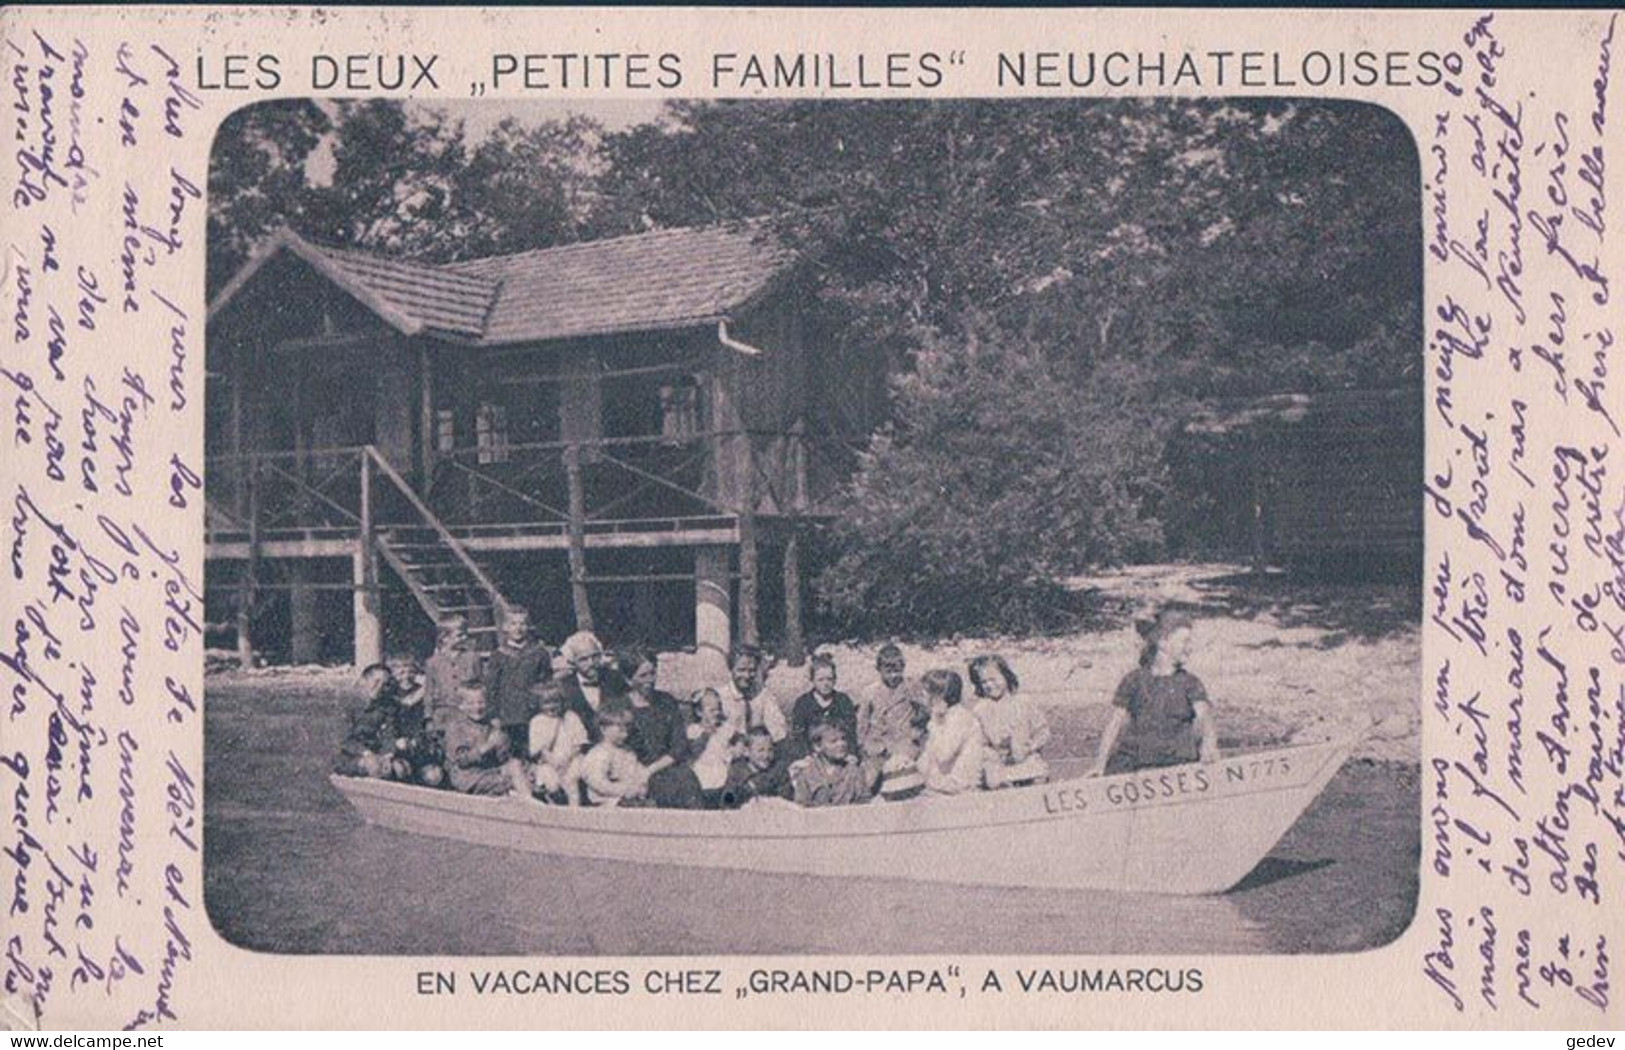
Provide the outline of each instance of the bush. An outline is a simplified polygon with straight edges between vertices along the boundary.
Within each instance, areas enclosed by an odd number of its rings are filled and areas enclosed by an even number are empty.
[[[816,580],[822,613],[857,633],[1036,629],[1052,625],[1065,610],[1064,577],[1089,568],[1160,554],[1163,533],[1156,513],[1164,491],[1163,447],[1173,408],[1152,395],[1152,378],[1125,361],[1101,365],[1080,380],[1068,364],[1015,335],[972,335],[957,342],[934,336],[915,356],[913,369],[894,381],[894,424],[871,440],[831,530],[834,559]]]

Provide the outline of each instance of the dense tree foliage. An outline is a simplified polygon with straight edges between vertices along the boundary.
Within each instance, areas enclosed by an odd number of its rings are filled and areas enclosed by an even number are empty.
[[[1415,153],[1407,131],[1388,113],[1371,107],[1281,102],[1197,104],[1126,100],[1107,103],[1054,102],[677,104],[669,124],[645,126],[607,140],[606,208],[656,226],[808,211],[830,234],[822,259],[825,292],[861,323],[863,335],[907,354],[917,344],[919,327],[952,333],[971,311],[992,316],[1004,328],[1047,340],[1082,371],[1113,355],[1166,359],[1190,388],[1206,393],[1394,382],[1418,371],[1414,345],[1391,337],[1390,325],[1415,332],[1420,263]]]
[[[895,381],[896,424],[873,437],[840,513],[830,527],[834,555],[818,582],[826,612],[851,629],[862,631],[936,631],[988,625],[1017,629],[1040,627],[1064,609],[1056,574],[1084,566],[1131,561],[1160,553],[1163,535],[1155,510],[1164,494],[1163,438],[1170,412],[1145,396],[1149,386],[1127,366],[1113,362],[1080,381],[1060,365],[1046,346],[977,322],[963,338],[929,340],[914,355],[914,366]]]
[[[258,240],[282,224],[323,243],[366,248],[432,261],[453,261],[570,242],[591,231],[600,142],[597,124],[579,117],[529,124],[506,118],[479,141],[469,142],[462,125],[431,110],[410,109],[392,101],[339,101],[322,108],[307,100],[262,103],[236,112],[222,125],[212,157],[209,276],[211,291],[225,282]]]
[[[217,133],[210,161],[208,203],[207,279],[211,298],[269,231],[285,224],[299,229],[305,225],[305,209],[313,193],[306,168],[312,154],[333,128],[327,114],[310,100],[265,103],[238,110],[223,122]]]
[[[390,103],[255,106],[229,121],[211,171],[211,280],[280,216],[315,238],[449,260],[640,229],[770,216],[807,249],[816,298],[805,305],[832,334],[887,354],[894,380],[892,420],[869,442],[818,585],[827,611],[854,628],[960,627],[1033,618],[1056,577],[1102,563],[1156,555],[1170,517],[1163,444],[1193,399],[1420,383],[1420,192],[1414,143],[1396,118],[1372,106],[1283,100],[1051,102],[675,102],[660,121],[610,133],[582,118],[502,126],[474,143],[457,123]],[[1188,521],[1203,492],[1174,496]],[[312,157],[325,157],[326,178],[311,178]]]

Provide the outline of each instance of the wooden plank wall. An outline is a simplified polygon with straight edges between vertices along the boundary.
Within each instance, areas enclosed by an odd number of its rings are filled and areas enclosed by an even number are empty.
[[[1421,402],[1401,397],[1347,396],[1317,402],[1301,423],[1273,428],[1261,444],[1266,512],[1272,523],[1272,553],[1289,563],[1324,561],[1350,555],[1420,556],[1423,518]]]

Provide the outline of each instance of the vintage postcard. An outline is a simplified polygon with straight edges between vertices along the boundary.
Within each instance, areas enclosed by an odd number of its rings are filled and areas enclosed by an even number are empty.
[[[1619,1028],[1625,992],[1625,361],[1621,352],[1620,16],[1616,11],[247,8],[4,8],[3,395],[0,782],[5,1024],[21,1028],[852,1026]]]

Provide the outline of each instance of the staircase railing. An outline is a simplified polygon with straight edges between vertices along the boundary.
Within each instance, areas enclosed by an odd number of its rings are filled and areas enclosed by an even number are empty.
[[[442,615],[440,604],[427,592],[410,565],[385,543],[376,543],[375,549],[384,562],[389,565],[425,614],[432,620],[438,620]]]
[[[505,619],[511,614],[511,608],[496,584],[471,556],[460,541],[452,534],[393,466],[370,444],[365,447],[365,456],[391,483],[417,514],[421,523],[431,528],[441,542],[454,556],[490,597],[500,618]]]
[[[364,450],[359,446],[298,451],[256,452],[208,457],[205,483],[211,511],[205,523],[210,532],[247,532],[251,515],[260,529],[354,529],[360,518],[357,474]]]

